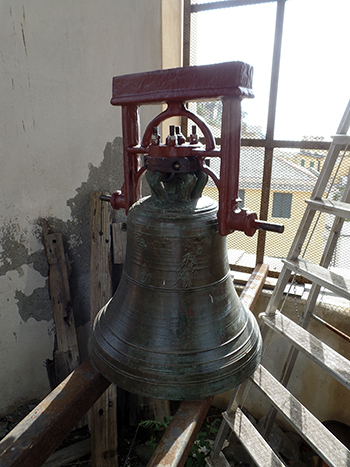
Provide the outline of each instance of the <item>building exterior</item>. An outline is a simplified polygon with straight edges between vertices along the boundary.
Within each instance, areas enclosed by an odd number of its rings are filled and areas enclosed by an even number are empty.
[[[309,198],[313,189],[317,176],[309,170],[294,163],[284,157],[275,155],[273,159],[268,221],[284,224],[285,230],[283,234],[267,232],[266,257],[281,258],[286,258],[305,209],[305,199]],[[250,148],[242,147],[241,152],[239,182],[239,195],[242,200],[241,206],[255,212],[260,212],[264,152],[262,148]],[[249,254],[255,255],[257,237],[247,237],[243,232],[235,232],[228,237],[228,245],[230,249],[242,250]],[[322,217],[313,236],[313,248],[307,252],[307,259],[317,261],[324,237],[325,218]],[[206,194],[215,197],[216,188],[213,183],[209,182]],[[210,168],[219,169],[218,161],[213,161]]]

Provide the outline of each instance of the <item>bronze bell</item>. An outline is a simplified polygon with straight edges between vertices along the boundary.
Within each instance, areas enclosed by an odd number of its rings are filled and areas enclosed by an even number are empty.
[[[127,220],[127,247],[125,264],[120,284],[114,296],[99,313],[95,321],[91,341],[91,359],[96,368],[107,378],[128,391],[155,398],[175,400],[202,399],[228,390],[238,385],[250,376],[260,362],[262,342],[258,326],[252,313],[243,306],[234,288],[227,256],[226,237],[218,234],[217,203],[207,197],[201,197],[201,192],[206,182],[206,175],[202,172],[169,175],[158,171],[147,171],[146,175],[151,187],[152,195],[137,202],[129,209]]]

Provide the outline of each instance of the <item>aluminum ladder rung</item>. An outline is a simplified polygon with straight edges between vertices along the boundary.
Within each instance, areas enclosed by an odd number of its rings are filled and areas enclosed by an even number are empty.
[[[319,285],[324,287],[338,295],[346,299],[350,300],[350,280],[323,267],[301,258],[297,258],[296,260],[288,260],[284,259],[282,260],[286,267],[291,271],[293,271]]]
[[[270,400],[273,405],[279,412],[320,456],[330,467],[350,466],[350,451],[312,414],[280,383],[261,365],[250,378],[253,382]]]
[[[334,144],[344,145],[349,145],[350,143],[350,135],[342,134],[337,134],[330,137],[332,138]]]
[[[307,199],[306,202],[310,208],[323,212],[337,216],[337,217],[346,218],[350,217],[350,204],[340,201],[335,201],[328,199]]]
[[[267,326],[275,331],[280,335],[284,337],[301,352],[307,355],[311,360],[315,362],[329,373],[334,378],[342,384],[348,389],[350,389],[350,361],[344,357],[300,326],[278,311],[273,315],[269,316],[263,313],[259,316]]]
[[[258,467],[283,467],[285,465],[276,454],[250,421],[238,407],[235,412],[231,414],[224,412],[223,417],[237,437],[254,461]]]

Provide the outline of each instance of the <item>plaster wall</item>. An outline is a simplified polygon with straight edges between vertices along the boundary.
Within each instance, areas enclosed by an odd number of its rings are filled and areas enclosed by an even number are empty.
[[[68,256],[72,267],[71,284],[75,317],[83,358],[89,326],[89,193],[95,190],[114,191],[122,186],[121,110],[110,105],[112,76],[162,68],[161,23],[161,0],[126,0],[97,2],[92,0],[29,0],[18,2],[0,0],[0,91],[2,104],[0,118],[1,175],[0,200],[0,415],[20,403],[45,396],[50,391],[44,361],[53,356],[54,330],[47,284],[48,267],[41,239],[40,218],[47,218],[54,231],[64,233]],[[155,114],[154,108],[145,108],[141,112],[141,122],[147,123]]]

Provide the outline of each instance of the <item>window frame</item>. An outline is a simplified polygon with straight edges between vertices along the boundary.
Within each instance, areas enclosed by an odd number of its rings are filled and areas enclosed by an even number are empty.
[[[184,0],[184,19],[183,66],[190,66],[191,22],[191,14],[203,11],[274,2],[277,3],[275,25],[275,32],[269,98],[268,113],[266,131],[266,137],[262,139],[255,139],[241,138],[241,146],[260,148],[264,148],[264,162],[262,186],[262,194],[260,204],[260,209],[258,215],[261,220],[267,220],[271,193],[271,184],[273,153],[276,148],[308,150],[321,150],[328,151],[331,143],[326,141],[290,140],[276,140],[274,136],[276,116],[278,81],[279,83],[279,75],[285,6],[287,0],[225,0],[200,4],[191,4],[191,0]],[[259,230],[256,253],[256,264],[264,262],[266,238],[266,231]],[[183,127],[183,133],[187,135],[187,126],[184,122]],[[220,138],[217,138],[217,144],[221,143]]]

